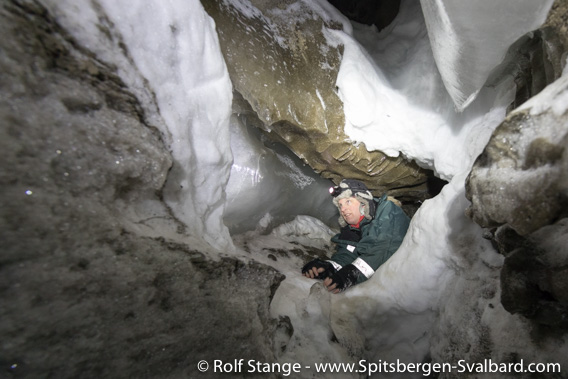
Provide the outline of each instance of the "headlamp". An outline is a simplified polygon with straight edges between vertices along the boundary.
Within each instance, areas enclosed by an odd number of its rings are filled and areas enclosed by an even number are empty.
[[[344,189],[338,186],[334,186],[329,188],[329,192],[332,197],[336,197],[340,195],[344,190]]]

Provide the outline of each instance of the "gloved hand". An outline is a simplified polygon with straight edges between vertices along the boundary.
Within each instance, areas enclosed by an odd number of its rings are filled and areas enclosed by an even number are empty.
[[[361,271],[353,265],[351,264],[345,266],[334,274],[329,277],[325,279],[324,284],[328,290],[334,293],[338,293],[343,291],[357,283],[358,275],[362,275]]]
[[[332,275],[338,271],[334,267],[330,262],[326,261],[317,258],[305,264],[301,271],[303,275],[312,278],[324,279]]]

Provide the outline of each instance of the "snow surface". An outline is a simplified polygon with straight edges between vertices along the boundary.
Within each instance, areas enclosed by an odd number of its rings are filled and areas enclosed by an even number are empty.
[[[466,19],[481,20],[489,14],[500,21],[512,8],[527,12],[526,4],[541,2],[524,1],[507,7],[478,10],[471,17],[454,6],[458,2],[438,1],[426,7],[429,15],[426,23],[417,1],[402,1],[401,12],[393,24],[378,34],[373,28],[354,24],[353,28],[323,0],[306,1],[306,6],[322,12],[322,18],[334,18],[345,25],[344,31],[325,31],[330,43],[345,43],[345,52],[337,83],[345,107],[346,131],[352,140],[394,156],[404,155],[433,170],[449,182],[438,196],[425,202],[413,218],[408,233],[399,251],[368,281],[340,295],[329,295],[314,281],[300,276],[301,258],[292,254],[269,257],[266,250],[291,252],[301,244],[330,251],[329,238],[334,231],[313,217],[302,216],[267,233],[266,227],[277,214],[267,214],[265,202],[246,199],[244,193],[261,197],[297,189],[307,176],[290,179],[302,167],[289,170],[287,180],[258,180],[262,173],[250,152],[250,143],[231,136],[231,85],[220,50],[212,19],[207,16],[198,0],[171,0],[159,2],[122,2],[99,0],[100,9],[88,1],[46,0],[47,5],[74,37],[104,61],[115,65],[121,77],[148,110],[148,119],[161,130],[175,160],[165,200],[192,235],[200,236],[217,251],[247,257],[276,267],[287,276],[272,301],[272,316],[289,316],[295,331],[284,353],[278,358],[283,362],[349,362],[364,350],[374,359],[420,362],[427,356],[432,342],[446,339],[443,330],[433,335],[432,326],[440,309],[447,309],[446,318],[459,313],[459,296],[443,292],[452,283],[463,284],[456,278],[471,268],[478,257],[493,268],[502,264],[475,224],[465,217],[464,180],[473,162],[502,118],[514,92],[510,81],[493,88],[476,87],[461,89],[466,101],[479,92],[463,113],[457,113],[446,86],[464,79],[464,72],[453,59],[447,67],[439,62],[465,46],[461,22]],[[241,211],[258,220],[259,230],[231,236],[222,219],[227,208],[235,221]],[[477,44],[500,39],[502,28],[486,28],[473,39]],[[468,68],[468,76],[483,77],[497,62],[493,58],[486,64]],[[512,331],[493,329],[491,338],[505,350]],[[290,206],[290,199],[280,196],[272,201],[283,201],[274,208]],[[272,158],[266,169],[283,166],[282,161]],[[236,1],[254,16],[254,7],[246,2]],[[541,13],[531,18],[530,28],[542,21]],[[456,31],[451,44],[444,44],[446,34]],[[433,21],[433,14],[445,17],[442,26]],[[316,185],[313,196],[318,199],[322,185]],[[500,55],[509,42],[500,40]],[[100,30],[101,23],[108,27],[109,35]],[[330,343],[332,334],[343,344]],[[292,211],[301,213],[303,208],[295,205]],[[127,53],[119,47],[122,42],[127,46]],[[303,371],[305,378],[315,373]]]

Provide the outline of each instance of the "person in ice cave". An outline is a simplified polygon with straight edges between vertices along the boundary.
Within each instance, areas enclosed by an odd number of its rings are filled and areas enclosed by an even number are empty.
[[[334,204],[338,207],[340,214],[339,223],[341,227],[340,232],[330,239],[336,244],[336,251],[329,260],[315,259],[307,263],[302,269],[302,274],[308,278],[324,280],[324,284],[328,290],[334,293],[339,293],[356,284],[362,283],[372,276],[376,270],[394,254],[401,244],[406,233],[410,222],[409,218],[400,207],[397,200],[385,194],[378,198],[374,197],[363,182],[352,179],[343,179],[339,185],[330,189]]]

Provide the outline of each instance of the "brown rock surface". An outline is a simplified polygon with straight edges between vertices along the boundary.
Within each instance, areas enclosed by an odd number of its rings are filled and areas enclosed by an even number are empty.
[[[279,139],[323,177],[337,182],[346,176],[362,180],[378,195],[386,191],[404,200],[420,200],[428,197],[428,183],[429,172],[402,158],[392,158],[376,151],[368,152],[364,144],[354,145],[342,130],[345,122],[342,103],[336,92],[335,84],[342,57],[342,45],[335,45],[329,38],[330,30],[340,29],[342,25],[314,17],[312,11],[304,6],[296,9],[295,17],[288,17],[284,14],[291,4],[300,5],[297,1],[284,1],[277,4],[258,1],[251,2],[254,6],[243,11],[221,0],[202,1],[203,6],[215,21],[222,49],[234,87],[250,104],[262,122],[264,128],[274,138]]]

